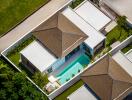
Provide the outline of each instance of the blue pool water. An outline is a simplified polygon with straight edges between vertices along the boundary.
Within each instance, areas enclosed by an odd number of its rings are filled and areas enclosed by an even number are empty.
[[[60,78],[59,79],[59,83],[62,84],[63,84],[69,80],[78,73],[85,68],[83,67],[87,65],[88,65],[90,61],[90,59],[87,55],[83,54],[84,55],[81,55],[77,58],[71,63],[67,66],[66,65],[65,69],[60,72],[56,77]]]

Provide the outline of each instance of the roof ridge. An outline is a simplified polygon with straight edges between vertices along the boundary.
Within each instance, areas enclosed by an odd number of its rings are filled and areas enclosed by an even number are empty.
[[[32,33],[40,32],[45,31],[46,31],[57,28],[56,26],[51,28],[41,30],[33,31]]]
[[[112,89],[113,91],[113,82],[114,82],[112,78],[112,80],[111,91],[111,95],[110,100],[112,100],[112,96],[113,92]]]
[[[127,88],[130,88],[132,85],[132,83],[127,82],[118,80],[113,79],[112,82],[112,91],[113,91],[114,87],[113,89],[114,84],[114,80],[116,82],[120,82],[121,86],[123,84],[127,84],[128,86],[131,85],[131,86]],[[111,100],[113,96],[113,92],[112,92],[111,96]],[[117,97],[120,95],[119,93]]]
[[[108,75],[109,73],[110,69],[109,71],[110,67],[110,56],[108,54],[108,67],[107,71]]]
[[[113,78],[111,78],[115,81],[117,81],[127,83],[132,84],[131,82],[128,82],[120,80]]]
[[[83,37],[88,37],[88,35],[84,33],[85,34],[80,35],[82,34],[77,34],[74,32],[70,33],[64,32],[62,33],[70,34]],[[80,29],[80,31],[81,31],[81,30]]]
[[[107,74],[99,74],[97,75],[82,75],[82,77],[86,77],[97,76],[102,76],[106,75],[110,76]]]

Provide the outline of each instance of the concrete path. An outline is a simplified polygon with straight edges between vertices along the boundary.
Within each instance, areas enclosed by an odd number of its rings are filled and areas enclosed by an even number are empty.
[[[9,32],[4,36],[0,38],[0,52],[1,52],[12,44],[23,36],[27,34],[37,27],[38,26],[49,18],[53,15],[59,10],[63,8],[73,0],[51,0],[51,1],[41,8],[39,10],[29,17],[23,22],[16,27],[12,30]]]

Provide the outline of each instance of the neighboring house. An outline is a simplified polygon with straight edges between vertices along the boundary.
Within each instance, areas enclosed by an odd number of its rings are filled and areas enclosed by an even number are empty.
[[[105,56],[92,66],[82,73],[81,78],[84,82],[85,86],[83,86],[85,91],[84,95],[77,93],[77,91],[81,91],[79,89],[68,97],[69,99],[70,100],[75,100],[76,97],[76,100],[80,100],[82,98],[78,99],[80,97],[85,98],[82,100],[99,100],[97,99],[106,100],[121,100],[127,96],[132,92],[132,76],[124,70],[124,68],[115,61],[111,56],[107,55],[105,55]],[[88,95],[94,95],[92,96],[86,97]],[[131,65],[132,67],[132,62]],[[95,96],[94,98],[92,97]],[[132,71],[132,68],[131,69]],[[87,88],[87,91],[86,90]],[[87,92],[87,95],[86,94]],[[75,99],[72,99],[73,98]]]
[[[102,0],[100,1],[104,3],[119,15],[122,16],[126,16],[127,17],[129,22],[132,24],[132,5],[131,7],[132,3],[132,0]]]

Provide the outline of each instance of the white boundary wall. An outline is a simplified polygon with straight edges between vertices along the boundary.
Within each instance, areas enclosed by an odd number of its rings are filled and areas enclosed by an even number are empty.
[[[132,35],[118,45],[111,50],[109,51],[111,55],[113,55],[117,52],[125,47],[130,43],[132,43]]]

